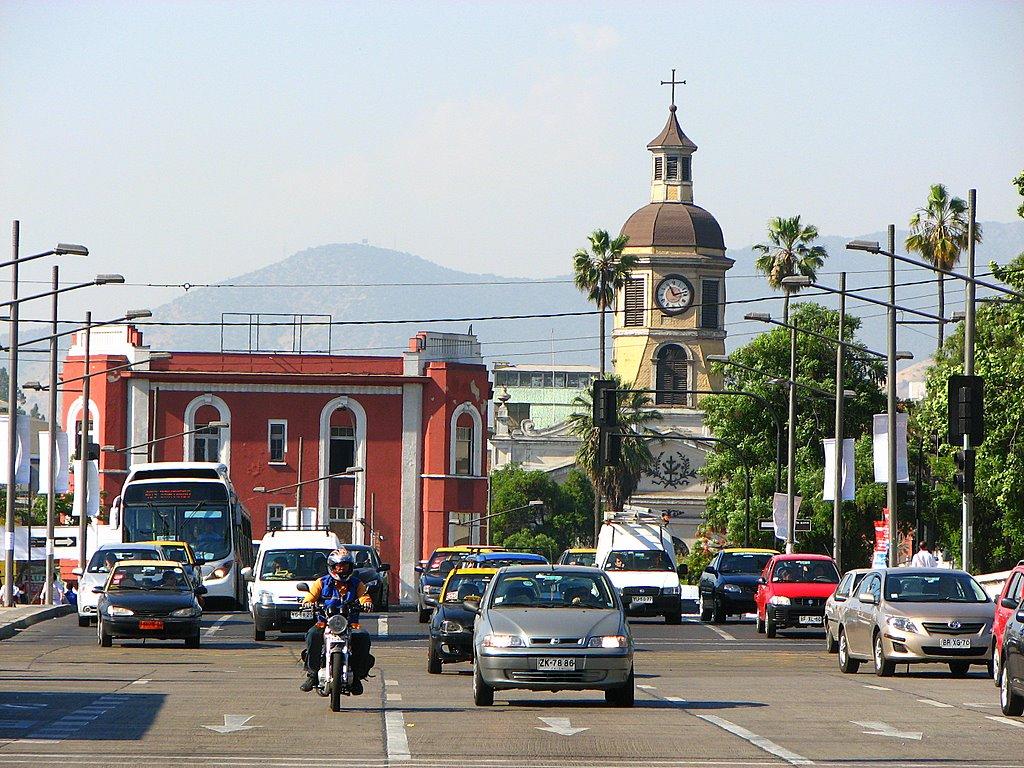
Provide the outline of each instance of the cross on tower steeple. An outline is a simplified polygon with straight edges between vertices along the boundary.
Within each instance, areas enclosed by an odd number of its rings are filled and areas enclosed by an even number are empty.
[[[673,67],[670,81],[660,81],[661,85],[671,85],[671,96],[670,109],[674,112],[676,108],[675,101],[675,86],[681,84],[686,84],[685,80],[677,81],[675,78],[676,70]]]

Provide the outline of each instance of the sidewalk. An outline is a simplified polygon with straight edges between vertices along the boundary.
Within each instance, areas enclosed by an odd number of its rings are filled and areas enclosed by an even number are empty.
[[[76,612],[74,606],[68,605],[51,606],[35,605],[23,605],[9,608],[0,608],[0,641],[13,636],[19,631],[39,622]]]

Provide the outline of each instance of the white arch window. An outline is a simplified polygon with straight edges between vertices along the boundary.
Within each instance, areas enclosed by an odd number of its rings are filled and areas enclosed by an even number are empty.
[[[470,402],[464,402],[453,411],[450,422],[449,437],[449,473],[453,475],[478,476],[482,475],[482,448],[483,426],[481,415],[476,406]],[[468,414],[472,423],[468,426],[461,417]]]
[[[81,436],[81,422],[83,406],[83,399],[80,395],[70,406],[66,415],[64,431],[69,435],[70,448],[72,453],[77,453]],[[89,406],[89,422],[90,442],[98,442],[98,435],[101,434],[98,407],[94,401],[90,399]]]
[[[318,498],[319,514],[328,518],[318,520],[317,524],[322,525],[328,522],[351,524],[351,540],[362,541],[363,534],[362,511],[365,507],[365,485],[367,414],[362,405],[356,400],[348,396],[340,396],[329,401],[321,411],[320,424],[319,477],[325,477],[334,473],[335,469],[343,472],[351,466],[362,470],[351,474],[346,482],[353,483],[353,508],[332,507],[330,501],[331,483],[339,480],[323,480],[319,483]],[[348,427],[332,427],[332,415],[340,409],[348,411],[351,415],[352,426]],[[334,465],[332,468],[332,447],[334,455]]]
[[[230,468],[230,427],[231,419],[229,407],[221,398],[211,394],[204,394],[193,399],[187,406],[184,413],[184,436],[183,455],[185,461],[209,461],[223,463]],[[207,405],[216,410],[217,419],[200,417],[200,412]],[[211,421],[224,421],[230,426],[217,429],[205,427]]]

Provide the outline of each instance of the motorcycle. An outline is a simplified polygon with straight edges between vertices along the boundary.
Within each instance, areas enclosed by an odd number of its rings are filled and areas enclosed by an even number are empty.
[[[329,697],[331,711],[338,712],[342,695],[351,695],[354,676],[351,660],[352,649],[351,640],[352,630],[358,627],[358,620],[361,607],[357,601],[350,601],[337,608],[327,609],[323,602],[318,602],[313,606],[318,618],[323,617],[325,621],[324,632],[324,652],[320,663],[316,689],[319,696]],[[300,583],[296,585],[298,592],[309,592],[308,583]]]

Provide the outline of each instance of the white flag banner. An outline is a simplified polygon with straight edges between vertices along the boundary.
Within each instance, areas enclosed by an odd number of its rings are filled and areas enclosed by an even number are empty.
[[[99,482],[98,461],[88,461],[84,471],[88,471],[88,503],[85,508],[89,517],[97,517],[99,513]],[[74,485],[73,514],[76,518],[81,515],[84,504],[81,492],[82,485],[83,461],[77,459],[74,463]]]
[[[48,431],[40,431],[38,436],[39,442],[39,494],[48,494],[50,489],[50,479],[54,479],[54,493],[67,493],[69,489],[69,446],[67,433],[58,430],[55,437],[57,449],[55,463],[51,466],[50,458],[50,436]]]
[[[888,445],[887,414],[874,414],[873,419],[873,454],[875,483],[888,483]],[[896,482],[901,483],[909,483],[909,473],[907,451],[907,437],[908,417],[907,413],[897,413],[896,426]]]
[[[853,438],[843,439],[842,472],[842,499],[846,501],[855,500],[855,479],[854,442]],[[830,501],[835,500],[835,469],[836,455],[834,439],[824,439],[825,464],[823,492],[823,500]]]
[[[775,535],[777,539],[786,540],[788,533],[788,495],[784,493],[775,493],[773,497],[773,521],[775,529]],[[798,514],[802,498],[800,496],[794,496],[794,520]]]
[[[31,474],[30,447],[30,425],[28,416],[23,414],[17,414],[17,437],[15,483],[29,485]],[[8,474],[9,453],[8,448],[8,414],[0,414],[0,485],[9,485]]]

